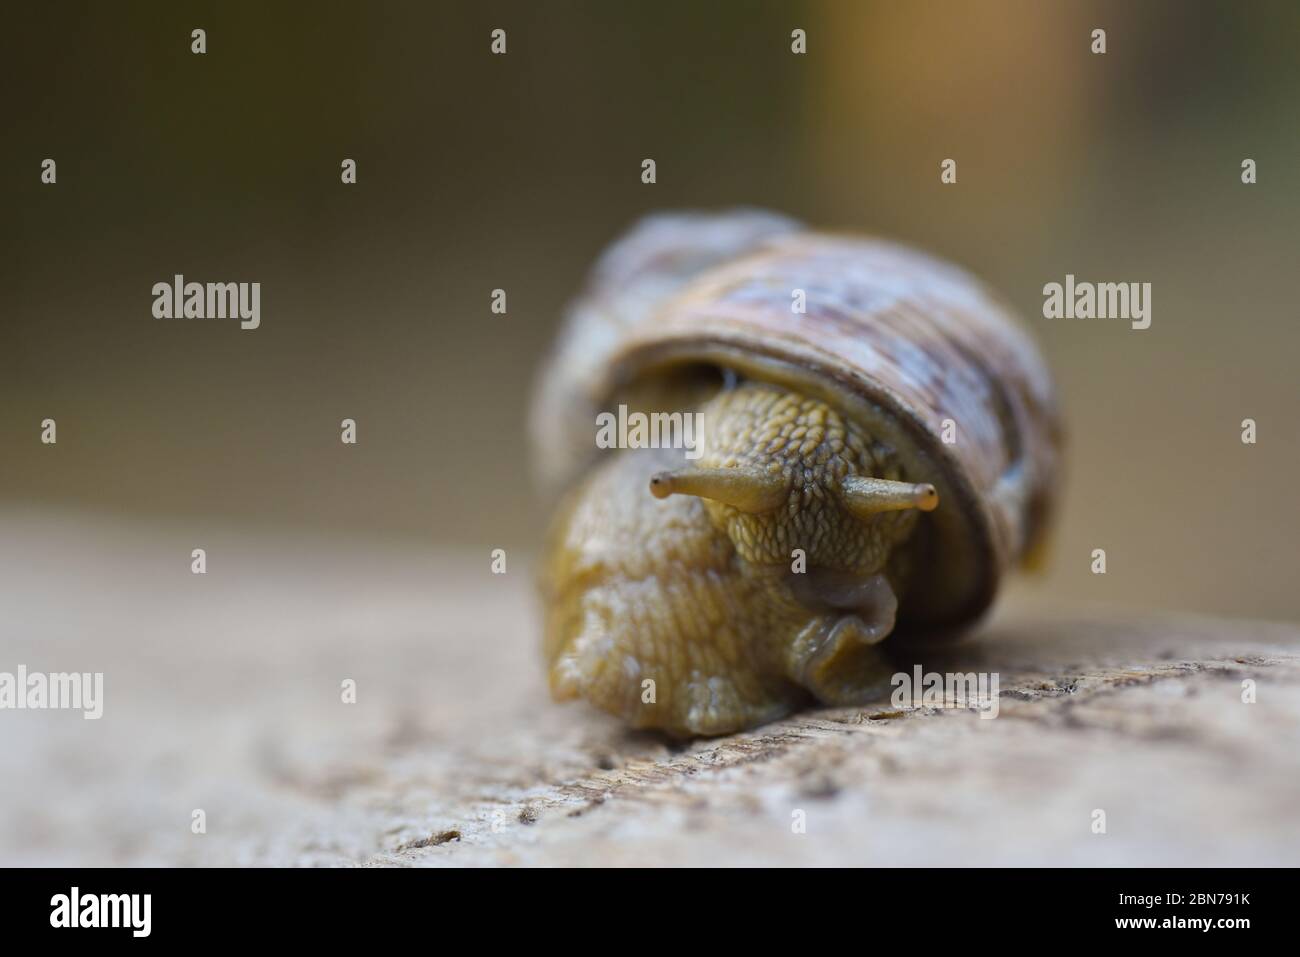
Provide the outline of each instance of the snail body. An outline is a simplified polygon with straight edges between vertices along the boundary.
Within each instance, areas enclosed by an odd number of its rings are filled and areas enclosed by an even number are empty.
[[[892,671],[880,642],[957,633],[986,612],[1003,574],[1039,542],[1050,512],[1059,460],[1059,427],[1052,384],[1038,352],[1006,310],[969,275],[922,254],[881,240],[813,234],[784,217],[755,211],[653,216],[607,251],[569,317],[534,404],[534,433],[543,477],[565,492],[552,527],[540,582],[547,615],[544,648],[555,698],[582,697],[629,722],[683,736],[726,733],[774,719],[810,700],[849,705],[883,689]],[[700,412],[702,428],[697,449],[623,449],[598,453],[592,438],[596,414],[620,404],[647,412]]]

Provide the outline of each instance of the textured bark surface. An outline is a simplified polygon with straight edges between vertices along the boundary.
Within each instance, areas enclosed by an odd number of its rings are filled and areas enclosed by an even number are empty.
[[[0,537],[0,670],[104,671],[105,717],[91,722],[72,712],[1,711],[0,864],[556,865],[561,864],[1300,864],[1300,630],[1296,626],[1047,604],[1027,590],[1011,593],[975,641],[899,663],[931,671],[998,672],[1001,690],[999,717],[987,721],[968,709],[895,707],[885,699],[862,708],[812,711],[741,735],[680,745],[626,730],[582,705],[553,705],[544,686],[530,576],[524,557],[511,552],[506,576],[490,575],[488,548],[439,553],[363,547],[354,542],[283,543],[208,529],[139,528],[10,516]],[[196,545],[208,549],[208,574],[191,575],[188,554]],[[341,703],[340,683],[357,681],[357,704]],[[1242,680],[1255,680],[1257,704],[1242,703]],[[207,833],[191,834],[192,811],[206,813]],[[1092,833],[1095,809],[1106,813],[1106,834]],[[793,833],[799,811],[807,832]]]

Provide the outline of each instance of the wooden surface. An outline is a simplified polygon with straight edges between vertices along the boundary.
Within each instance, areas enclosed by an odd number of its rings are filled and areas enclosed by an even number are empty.
[[[552,705],[544,686],[526,556],[511,552],[506,576],[489,574],[489,547],[424,551],[259,535],[250,530],[127,526],[78,516],[0,515],[0,669],[104,671],[106,712],[99,722],[68,712],[0,712],[0,864],[544,865],[589,864],[1103,865],[1300,864],[1300,630],[1294,626],[1087,607],[1056,607],[1025,589],[1008,595],[978,640],[918,659],[927,671],[998,671],[1002,692],[996,720],[958,709],[896,709],[886,699],[865,708],[815,711],[738,736],[679,745],[631,732],[581,705]],[[207,548],[208,574],[190,574],[190,549]],[[340,682],[357,680],[358,703],[341,703]],[[1244,678],[1257,681],[1257,704],[1240,701]],[[1093,809],[1106,811],[1107,834],[1092,834]],[[206,811],[207,833],[190,833],[195,808]],[[791,833],[795,811],[805,814],[806,834]]]

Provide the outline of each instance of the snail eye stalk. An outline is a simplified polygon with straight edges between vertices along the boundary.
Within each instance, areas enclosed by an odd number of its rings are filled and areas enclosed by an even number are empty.
[[[841,485],[842,500],[849,511],[861,518],[867,518],[879,512],[912,509],[931,511],[938,506],[938,494],[933,485],[907,483],[875,478],[852,476],[845,479]]]
[[[664,498],[674,494],[692,495],[730,505],[743,512],[758,513],[774,510],[787,500],[789,486],[780,476],[744,467],[738,468],[691,468],[657,473],[650,478],[650,491],[657,498]]]

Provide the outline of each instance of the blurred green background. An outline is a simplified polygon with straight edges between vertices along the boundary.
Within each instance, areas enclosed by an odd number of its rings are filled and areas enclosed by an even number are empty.
[[[10,516],[55,508],[141,521],[186,521],[452,545],[487,568],[486,547],[533,547],[546,518],[527,483],[526,411],[532,378],[567,301],[602,247],[643,213],[668,208],[762,205],[825,227],[892,235],[963,263],[1022,310],[1059,378],[1070,428],[1069,481],[1053,567],[1042,584],[1053,594],[1263,617],[1300,618],[1296,573],[1300,318],[1295,289],[1300,216],[1299,9],[1293,2],[708,2],[31,4],[6,11],[0,59],[4,82],[0,506]],[[1083,280],[1152,282],[1153,327],[1136,333],[1123,322],[1042,320],[1042,286],[1070,272]],[[180,271],[189,279],[261,282],[262,326],[154,320],[150,287]],[[359,445],[340,445],[341,418],[358,420]],[[43,417],[58,419],[58,446],[38,442]],[[1089,552],[1106,548],[1110,574],[1091,576]],[[489,32],[508,30],[508,55],[489,55]],[[939,162],[957,159],[958,185],[940,185]],[[508,316],[489,312],[492,288],[508,290]],[[1259,421],[1258,445],[1240,444],[1242,418]],[[339,183],[342,158],[358,161],[358,185]],[[790,30],[807,30],[808,55],[790,54]],[[58,160],[57,186],[38,181],[43,158]],[[1240,183],[1242,158],[1259,162],[1258,185]],[[658,161],[658,184],[640,183],[642,158]],[[1092,28],[1107,29],[1108,53],[1089,52]],[[189,53],[193,28],[207,30],[207,55]]]

